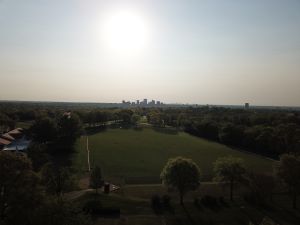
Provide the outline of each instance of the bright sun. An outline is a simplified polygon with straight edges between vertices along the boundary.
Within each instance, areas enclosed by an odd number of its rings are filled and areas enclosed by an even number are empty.
[[[134,11],[128,10],[117,10],[119,11],[112,12],[103,19],[101,34],[105,47],[107,47],[110,53],[114,55],[129,56],[135,55],[140,53],[147,45],[149,37],[149,28],[147,25],[145,19],[141,15]]]

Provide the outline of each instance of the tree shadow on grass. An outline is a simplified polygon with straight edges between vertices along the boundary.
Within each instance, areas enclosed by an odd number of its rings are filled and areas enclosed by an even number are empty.
[[[189,221],[189,224],[193,225],[196,224],[194,220],[189,212],[185,206],[186,205],[182,205],[183,210],[185,213]]]
[[[154,131],[166,134],[172,135],[176,135],[178,134],[178,130],[176,128],[166,127],[154,127],[153,129]]]
[[[107,130],[107,126],[106,125],[102,125],[102,126],[93,127],[89,127],[84,130],[86,130],[86,134],[89,135],[97,134],[98,133],[105,132]]]

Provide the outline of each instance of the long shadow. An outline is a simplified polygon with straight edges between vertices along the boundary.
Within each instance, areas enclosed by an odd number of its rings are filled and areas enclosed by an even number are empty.
[[[89,127],[85,129],[86,130],[86,134],[88,135],[92,135],[97,133],[104,132],[107,130],[107,126],[105,125],[102,126],[93,127]]]
[[[177,129],[173,128],[156,127],[153,127],[153,129],[154,131],[166,134],[173,135],[177,135],[178,133]]]
[[[184,211],[187,216],[188,219],[191,225],[192,223],[192,225],[195,224],[196,224],[194,220],[191,216],[191,215],[185,206],[186,205],[182,205],[182,207]]]

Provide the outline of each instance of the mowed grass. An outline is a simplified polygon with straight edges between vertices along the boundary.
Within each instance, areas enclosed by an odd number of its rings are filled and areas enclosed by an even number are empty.
[[[209,141],[181,132],[177,134],[169,134],[156,131],[150,128],[144,128],[143,130],[125,129],[109,129],[106,131],[89,136],[90,159],[92,167],[96,165],[101,166],[104,175],[107,179],[116,178],[153,177],[159,179],[160,172],[169,158],[181,156],[193,159],[201,169],[204,180],[210,180],[213,176],[213,162],[220,157],[229,155],[237,157],[243,158],[247,167],[251,170],[265,172],[272,172],[273,165],[273,161],[262,157],[232,149],[224,145]],[[87,171],[86,137],[81,137],[76,146],[77,153],[74,157],[74,166],[80,171]]]

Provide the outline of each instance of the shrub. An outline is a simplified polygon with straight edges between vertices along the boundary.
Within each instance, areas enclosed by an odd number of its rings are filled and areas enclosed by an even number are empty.
[[[162,202],[165,207],[170,207],[171,205],[171,199],[169,195],[163,195],[162,198]]]
[[[210,208],[214,208],[218,206],[218,203],[216,198],[212,196],[208,195],[206,195],[201,199],[201,203],[205,206]]]
[[[102,205],[100,201],[98,200],[91,200],[86,202],[83,208],[83,211],[90,214],[100,214],[102,209]]]
[[[162,211],[162,202],[160,196],[156,195],[153,195],[151,199],[151,205],[155,213],[160,214]]]
[[[196,197],[194,198],[194,202],[193,202],[196,207],[199,207],[201,203],[200,204],[200,199]]]
[[[101,216],[106,217],[115,217],[120,215],[120,208],[108,207],[103,207],[100,201],[98,200],[90,200],[86,202],[83,208],[83,211],[86,213],[93,215]]]

